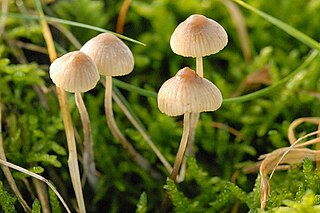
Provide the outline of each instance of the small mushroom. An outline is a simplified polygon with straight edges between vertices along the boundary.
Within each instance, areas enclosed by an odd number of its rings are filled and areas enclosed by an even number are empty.
[[[226,32],[222,26],[217,22],[202,15],[196,14],[190,16],[184,21],[179,24],[174,31],[169,42],[173,52],[179,55],[186,57],[196,57],[196,71],[199,76],[203,78],[203,64],[202,57],[217,53],[225,47],[228,41],[228,37]],[[187,152],[191,155],[193,152],[193,147],[195,134],[195,130],[201,113],[191,113],[191,119],[190,132],[188,145]],[[185,168],[185,164],[184,162],[183,168]]]
[[[128,74],[133,71],[134,64],[134,60],[133,55],[130,49],[118,38],[114,35],[110,33],[102,33],[97,36],[91,39],[87,42],[84,45],[80,50],[90,56],[96,64],[98,69],[101,74],[106,76],[105,91],[105,109],[107,122],[110,129],[115,138],[120,142],[123,147],[135,161],[139,165],[143,168],[150,171],[151,170],[151,166],[148,161],[137,152],[134,148],[127,140],[124,136],[119,129],[117,125],[113,114],[112,105],[112,76],[120,76]]]
[[[186,57],[195,57],[197,62],[197,74],[201,77],[203,77],[202,57],[217,53],[225,47],[228,41],[228,37],[226,32],[222,26],[217,22],[202,15],[195,14],[190,16],[184,21],[179,24],[174,31],[169,42],[173,52],[179,55]]]
[[[100,78],[100,76],[96,66],[93,60],[88,56],[84,53],[79,51],[75,51],[66,54],[55,60],[53,62],[50,66],[50,77],[57,87],[69,92],[75,93],[75,99],[76,103],[81,119],[83,127],[84,135],[84,152],[83,156],[84,160],[84,171],[88,177],[89,183],[94,187],[98,181],[95,175],[96,171],[94,162],[93,145],[91,134],[90,122],[88,113],[80,93],[88,91],[94,88]]]
[[[88,91],[95,87],[100,77],[96,66],[92,59],[88,56],[82,52],[78,51],[74,51],[66,54],[55,60],[53,62],[50,66],[50,77],[55,84],[66,91],[75,93],[79,93]]]
[[[177,175],[182,161],[187,143],[190,124],[190,113],[210,111],[215,111],[222,105],[222,96],[220,91],[213,83],[206,79],[200,77],[196,72],[189,68],[185,67],[177,72],[175,76],[167,80],[160,88],[158,94],[158,106],[160,111],[170,116],[184,115],[184,125],[183,132],[179,148],[171,175],[172,180],[176,180]]]

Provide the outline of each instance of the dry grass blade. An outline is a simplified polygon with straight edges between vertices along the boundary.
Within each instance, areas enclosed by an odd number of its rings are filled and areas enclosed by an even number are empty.
[[[315,161],[318,156],[319,158],[320,154],[320,151],[313,150],[306,148],[298,148],[284,147],[286,148],[281,148],[274,151],[263,156],[263,160],[260,167],[261,184],[260,188],[261,192],[260,203],[261,201],[261,207],[262,211],[265,208],[268,197],[269,197],[270,187],[267,177],[268,172],[275,168],[280,169],[285,169],[292,168],[288,165],[299,163],[303,161],[303,159],[307,158],[313,161]],[[286,165],[277,166],[279,163],[279,158],[282,158],[281,163],[282,164],[288,164]]]
[[[297,140],[294,133],[294,129],[299,125],[302,123],[307,122],[309,123],[320,124],[320,118],[318,117],[302,117],[297,119],[290,124],[288,131],[288,137],[290,144],[292,144],[297,141]]]
[[[270,187],[269,182],[267,178],[267,174],[272,171],[269,179],[270,181],[276,169],[286,169],[290,168],[288,164],[300,163],[303,159],[307,158],[315,162],[320,156],[320,150],[313,150],[306,148],[300,148],[310,145],[315,144],[320,142],[320,137],[315,138],[307,141],[298,145],[302,141],[307,138],[315,135],[319,136],[320,130],[315,131],[305,135],[297,139],[294,134],[294,129],[299,125],[304,122],[319,124],[320,118],[314,117],[310,117],[308,118],[299,118],[292,122],[288,130],[288,136],[291,146],[278,149],[270,153],[260,156],[259,160],[263,160],[260,165],[261,185],[260,187],[261,191],[261,195],[260,199],[261,205],[261,209],[264,209],[270,192]]]
[[[239,39],[244,58],[246,62],[250,62],[252,57],[250,49],[250,45],[248,33],[244,17],[240,10],[237,6],[236,4],[229,0],[221,0],[221,2],[225,5],[229,12],[233,21],[238,34]]]
[[[69,208],[64,200],[60,194],[56,189],[52,183],[47,179],[43,177],[42,176],[35,173],[31,172],[28,170],[16,165],[6,161],[0,159],[0,164],[11,168],[21,172],[37,179],[47,184],[53,191],[59,199],[65,208],[68,213],[72,213],[71,212]]]

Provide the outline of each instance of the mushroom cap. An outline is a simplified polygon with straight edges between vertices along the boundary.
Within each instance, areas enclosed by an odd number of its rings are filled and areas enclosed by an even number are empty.
[[[184,21],[179,24],[174,31],[169,42],[173,52],[179,55],[186,57],[199,57],[206,56],[217,53],[225,47],[228,42],[228,37],[226,32],[222,26],[217,22],[202,15],[195,14],[190,16]]]
[[[54,60],[49,69],[50,77],[55,85],[69,92],[85,92],[95,87],[100,77],[99,73],[95,64],[93,60],[88,56],[84,53],[79,51],[75,51],[66,54]]]
[[[158,107],[160,111],[170,116],[176,116],[181,115],[188,112],[194,112],[215,111],[221,106],[222,102],[222,96],[220,91],[213,83],[208,80],[204,78],[199,77],[191,68],[185,67],[177,72],[175,76],[167,80],[161,87],[158,93]]]
[[[118,38],[114,35],[110,33],[102,33],[97,36],[93,38],[86,42],[80,50],[87,54],[93,59],[96,64],[100,74],[108,76],[120,76],[128,74],[133,71],[134,64],[134,60],[133,55],[130,49]]]

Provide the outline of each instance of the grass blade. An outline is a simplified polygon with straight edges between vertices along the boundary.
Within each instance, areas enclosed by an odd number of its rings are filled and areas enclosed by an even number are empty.
[[[48,16],[44,16],[44,18],[47,22],[52,23],[58,23],[67,25],[74,26],[82,28],[88,29],[100,32],[109,32],[113,34],[122,39],[138,44],[145,46],[147,44],[144,44],[144,43],[122,35],[102,28],[86,24],[72,21]],[[25,14],[11,13],[0,13],[0,15],[5,15],[9,17],[15,17],[13,18],[23,19],[40,20],[40,17],[36,15]]]
[[[310,37],[298,30],[287,24],[276,18],[271,16],[248,4],[240,0],[233,0],[233,1],[247,9],[255,13],[271,23],[287,33],[298,40],[305,44],[311,48],[316,49],[319,51],[320,51],[320,44],[316,41]]]

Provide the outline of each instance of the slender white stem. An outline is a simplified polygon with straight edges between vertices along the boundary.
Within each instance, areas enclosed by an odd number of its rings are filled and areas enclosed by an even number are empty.
[[[184,115],[183,128],[183,132],[179,147],[176,157],[176,158],[171,175],[170,174],[171,179],[175,181],[177,176],[183,159],[185,152],[186,147],[187,145],[190,128],[190,113],[185,113]]]
[[[202,57],[196,57],[196,70],[197,74],[201,77],[205,77],[203,75],[203,62]]]
[[[179,147],[176,157],[176,158],[170,177],[172,180],[176,182],[176,181],[179,171],[184,155],[188,141],[188,139],[190,128],[190,113],[185,113],[184,116],[183,127],[183,131]],[[162,200],[162,201],[160,209],[160,213],[166,213],[167,211],[168,206],[169,202],[169,194],[166,190],[166,192]],[[181,179],[181,178],[182,177],[178,178]]]
[[[75,93],[75,100],[80,116],[83,128],[84,138],[84,147],[83,158],[84,172],[87,176],[90,184],[94,189],[98,181],[97,177],[95,176],[96,172],[96,169],[94,159],[93,143],[91,134],[91,130],[89,116],[85,105],[81,95],[80,93]]]
[[[152,171],[153,175],[157,176],[152,169],[152,168],[148,161],[137,152],[134,148],[127,140],[124,136],[119,129],[117,125],[113,114],[112,105],[112,77],[110,76],[106,76],[106,80],[105,87],[106,88],[105,95],[105,111],[107,122],[111,132],[115,138],[119,141],[122,146],[138,165],[147,171]]]
[[[146,141],[153,151],[157,156],[168,172],[171,173],[172,171],[172,167],[170,164],[158,149],[150,138],[145,131],[138,123],[131,114],[126,107],[121,101],[118,96],[114,93],[113,94],[113,98],[115,101],[125,114],[129,120],[133,125],[140,133],[144,139]]]
[[[194,148],[195,135],[196,127],[198,123],[200,115],[200,113],[191,113],[190,130],[188,141],[188,147],[187,145],[186,155],[191,155],[191,157],[194,153],[194,151],[193,146]],[[198,77],[203,77],[203,58],[201,57],[196,57],[196,73],[200,76]],[[185,173],[186,169],[186,159],[184,159],[183,162],[180,175],[179,182],[184,180]]]

